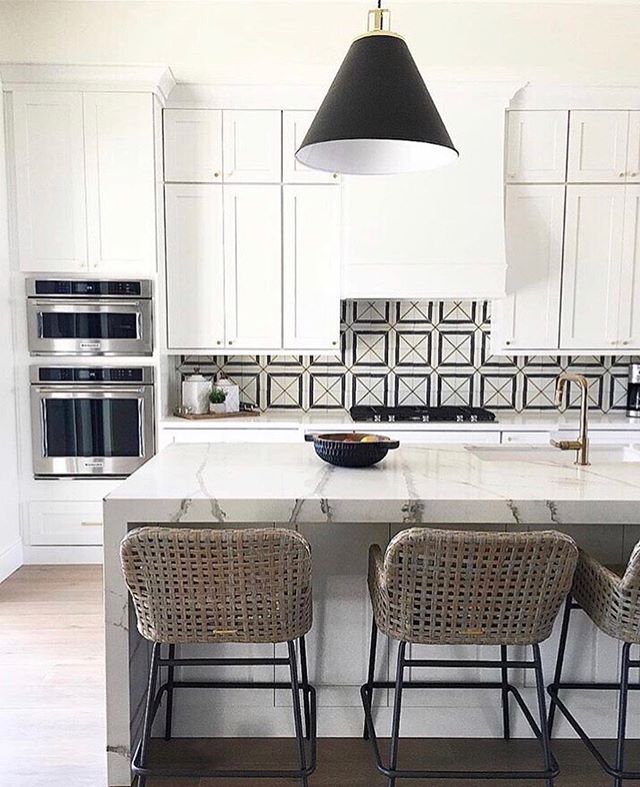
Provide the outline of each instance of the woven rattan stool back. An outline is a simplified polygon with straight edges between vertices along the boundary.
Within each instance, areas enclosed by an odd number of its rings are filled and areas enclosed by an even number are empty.
[[[394,639],[427,644],[532,644],[541,642],[550,635],[557,612],[571,585],[577,559],[577,547],[571,538],[556,531],[505,533],[414,528],[401,532],[391,541],[383,558],[380,548],[374,545],[370,552],[369,587],[378,628]]]
[[[133,600],[140,634],[150,641],[175,644],[224,642],[267,643],[291,641],[309,632],[312,620],[311,567],[310,548],[305,539],[294,531],[282,529],[245,529],[227,530],[145,527],[130,532],[121,543],[121,558],[124,577]]]

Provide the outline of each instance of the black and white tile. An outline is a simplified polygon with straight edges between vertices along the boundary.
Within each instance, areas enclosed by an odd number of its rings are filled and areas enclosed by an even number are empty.
[[[621,356],[492,356],[490,348],[490,303],[469,301],[362,301],[344,301],[341,305],[342,328],[340,353],[323,356],[271,355],[247,356],[182,356],[180,372],[189,373],[198,368],[204,374],[222,374],[240,385],[241,399],[263,409],[304,410],[343,410],[357,404],[397,405],[439,405],[458,404],[482,406],[494,411],[555,410],[555,382],[558,374],[565,370],[584,374],[590,382],[589,395],[592,409],[604,412],[625,410],[628,357]],[[571,409],[579,408],[579,392],[574,385],[568,384],[563,404]]]

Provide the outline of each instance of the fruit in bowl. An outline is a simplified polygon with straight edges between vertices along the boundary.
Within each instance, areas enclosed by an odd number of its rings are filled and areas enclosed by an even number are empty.
[[[304,440],[314,443],[316,454],[325,461],[336,466],[349,467],[369,467],[382,460],[386,455],[388,451],[399,447],[399,442],[383,435],[366,434],[349,432],[350,433],[306,434]]]

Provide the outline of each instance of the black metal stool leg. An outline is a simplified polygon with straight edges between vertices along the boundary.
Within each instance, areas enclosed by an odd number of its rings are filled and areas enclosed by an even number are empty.
[[[172,726],[173,702],[174,686],[174,666],[170,665],[168,668],[166,706],[165,733],[165,741],[171,740]],[[175,658],[175,645],[169,645],[168,654],[169,659]]]
[[[308,742],[311,737],[311,718],[310,703],[307,660],[306,645],[304,635],[299,641],[301,668],[304,711],[305,727],[305,737]]]
[[[619,772],[623,771],[624,763],[627,711],[627,706],[629,679],[629,658],[631,643],[624,643],[622,650],[620,682],[617,737],[616,756],[616,770]],[[620,778],[615,778],[614,783],[614,787],[622,787],[624,781]]]
[[[573,607],[573,603],[570,593],[566,599],[563,615],[558,649],[554,674],[553,685],[557,687],[561,680],[562,671],[567,641],[571,612]],[[552,735],[556,706],[553,696],[552,696],[550,704],[548,721],[549,735]]]
[[[298,678],[298,668],[295,647],[293,641],[287,642],[288,648],[291,684],[293,699],[294,723],[299,756],[300,768],[303,772],[306,768],[305,736],[303,732],[302,721],[302,714],[300,700],[300,688]],[[301,779],[301,787],[308,787],[308,778],[304,775]]]
[[[377,635],[378,633],[375,618],[372,618],[372,624],[370,646],[369,660],[367,678],[367,683],[371,707],[373,708],[373,685],[375,674],[375,668],[377,644]],[[369,738],[367,724],[365,719],[363,734],[363,739],[368,740]]]
[[[553,761],[551,753],[550,738],[545,699],[545,688],[539,644],[532,645],[535,667],[536,688],[540,721],[541,740],[543,751],[545,770],[551,772],[553,769]],[[554,783],[553,778],[549,778],[545,780],[546,787],[553,787]]]
[[[400,641],[398,647],[393,718],[390,752],[389,769],[393,771],[397,768],[399,741],[402,696],[406,642]],[[396,777],[390,776],[388,780],[388,787],[395,787],[396,783]]]
[[[501,692],[503,721],[503,736],[504,740],[510,740],[510,734],[509,698],[508,681],[507,654],[507,646],[501,644],[500,649],[502,666],[501,671],[501,676],[502,688]]]
[[[148,752],[151,736],[151,730],[153,722],[153,707],[155,699],[158,673],[158,661],[160,654],[160,643],[153,643],[152,655],[150,668],[142,736],[140,748],[140,765],[145,768],[148,763]],[[145,787],[146,781],[146,776],[138,776],[138,787]]]

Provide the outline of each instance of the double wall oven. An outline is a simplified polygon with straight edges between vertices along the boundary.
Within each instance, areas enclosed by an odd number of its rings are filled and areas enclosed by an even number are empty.
[[[153,367],[35,366],[31,369],[31,399],[33,466],[35,476],[93,476],[100,475],[123,476],[130,474],[155,453],[154,426]]]
[[[155,453],[154,395],[154,368],[125,361],[126,357],[153,355],[152,288],[150,280],[118,280],[36,277],[27,279],[28,351],[35,356],[51,356],[51,361],[32,366],[30,372],[33,467],[35,477],[66,477],[125,476],[133,472]],[[104,356],[121,356],[108,362]]]
[[[29,351],[33,355],[128,355],[143,356],[153,354],[153,340],[151,286],[150,280],[102,280],[31,278],[27,280],[27,310]]]

